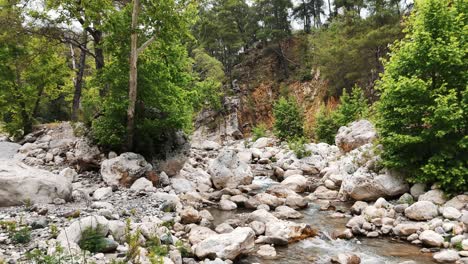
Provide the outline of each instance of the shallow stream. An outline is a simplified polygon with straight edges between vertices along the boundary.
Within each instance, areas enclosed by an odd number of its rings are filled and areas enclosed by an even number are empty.
[[[278,263],[291,264],[314,263],[321,264],[330,263],[330,258],[341,253],[353,253],[358,255],[361,259],[361,264],[396,264],[402,262],[411,260],[418,264],[429,264],[436,263],[433,259],[431,253],[420,253],[420,247],[402,241],[394,240],[389,237],[370,238],[360,237],[350,240],[331,240],[326,238],[336,229],[344,228],[349,218],[334,218],[330,217],[333,211],[319,211],[320,205],[309,202],[309,207],[300,211],[305,217],[294,221],[310,224],[314,228],[318,229],[321,235],[288,245],[287,247],[276,247],[278,258],[270,260],[259,258],[253,254],[242,259],[237,263],[258,263],[267,264]],[[222,223],[229,219],[240,217],[240,214],[248,212],[245,208],[233,211],[224,211],[214,208],[210,210],[215,219],[214,224],[217,225]],[[275,182],[269,179],[260,179],[256,177],[256,183],[261,183],[267,186]],[[342,204],[343,208],[351,205]]]

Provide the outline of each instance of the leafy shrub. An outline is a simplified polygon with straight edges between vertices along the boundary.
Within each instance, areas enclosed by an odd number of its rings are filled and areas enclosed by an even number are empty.
[[[377,125],[383,150],[382,156],[384,165],[401,171],[413,182],[436,183],[448,192],[468,191],[468,133],[468,80],[466,58],[468,46],[466,40],[466,11],[468,7],[468,1],[428,0],[426,1],[416,1],[415,11],[411,15],[404,39],[393,46],[390,60],[385,63],[385,72],[377,87],[382,93],[377,109],[378,117]]]
[[[92,253],[99,252],[106,246],[105,236],[103,235],[102,234],[101,229],[102,227],[98,225],[97,227],[93,228],[94,227],[89,227],[82,231],[82,235],[81,239],[78,244],[82,250],[86,250],[92,252]]]
[[[314,131],[315,139],[321,142],[325,142],[329,144],[333,144],[335,139],[335,135],[337,131],[337,125],[332,117],[331,110],[322,105],[317,113],[315,120]]]
[[[29,227],[24,227],[16,231],[12,231],[10,236],[14,244],[23,244],[27,243],[31,241],[31,231]]]
[[[179,241],[176,241],[175,245],[178,250],[181,254],[182,257],[189,257],[191,256],[191,252],[190,247],[186,246],[181,240],[177,240]]]
[[[314,129],[314,133],[316,140],[330,144],[334,143],[335,136],[339,128],[361,118],[367,117],[369,113],[369,109],[367,101],[363,92],[359,87],[355,86],[352,90],[351,94],[348,94],[345,89],[340,99],[340,103],[335,110],[330,110],[323,106],[321,107],[316,116]]]
[[[275,121],[274,126],[275,134],[281,139],[288,139],[296,137],[301,137],[304,135],[303,122],[304,118],[303,115],[302,110],[297,103],[292,97],[287,98],[281,97],[275,104],[273,108],[273,113]]]
[[[267,132],[267,129],[265,124],[260,124],[256,126],[252,129],[253,140],[255,141],[260,138],[263,137],[265,137]]]
[[[291,150],[295,153],[296,157],[300,159],[304,157],[312,155],[311,154],[311,152],[305,149],[305,145],[307,142],[307,140],[303,137],[295,137],[297,138],[292,138],[288,141],[288,145]]]

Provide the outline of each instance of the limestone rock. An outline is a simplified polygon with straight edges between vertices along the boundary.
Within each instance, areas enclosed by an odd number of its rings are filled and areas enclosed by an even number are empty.
[[[361,146],[372,142],[377,136],[374,126],[369,121],[365,120],[360,120],[351,123],[347,126],[340,127],[337,134],[335,138],[335,145],[339,147],[342,152],[346,153]]]
[[[251,183],[253,179],[253,175],[251,171],[250,166],[244,162],[240,161],[234,150],[226,150],[221,152],[217,158],[213,161],[209,168],[209,173],[211,176],[212,181],[214,185],[217,189],[228,188],[235,188],[239,185],[247,185]]]
[[[15,160],[1,160],[0,165],[0,207],[9,206],[21,205],[28,201],[36,203],[52,203],[57,198],[63,199],[67,201],[71,200],[72,188],[71,181],[62,176],[43,170],[31,167],[25,164]]]
[[[101,167],[101,174],[105,182],[109,185],[119,185],[130,186],[134,181],[143,176],[147,172],[152,170],[152,166],[144,159],[144,157],[136,153],[126,152],[115,158],[106,160],[102,162]]]
[[[231,233],[213,235],[197,244],[194,247],[194,252],[197,257],[202,258],[208,257],[213,258],[218,257],[222,259],[229,259],[233,260],[239,255],[246,252],[251,249],[254,245],[255,234],[253,230],[249,227],[239,227],[230,232]]]
[[[438,209],[436,205],[429,201],[419,201],[406,208],[405,210],[405,214],[409,219],[416,220],[430,220],[437,216],[438,214]]]

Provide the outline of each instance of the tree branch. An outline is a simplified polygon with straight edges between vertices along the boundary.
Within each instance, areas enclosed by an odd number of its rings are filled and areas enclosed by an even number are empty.
[[[153,35],[153,36],[141,45],[137,50],[138,54],[139,54],[145,50],[143,49],[146,49],[150,44],[156,40],[156,35]]]

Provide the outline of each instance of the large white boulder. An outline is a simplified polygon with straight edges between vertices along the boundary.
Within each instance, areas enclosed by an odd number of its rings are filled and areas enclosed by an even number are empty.
[[[377,136],[375,129],[372,123],[367,120],[360,120],[351,123],[347,126],[340,127],[337,134],[335,138],[335,143],[339,148],[342,152],[346,153],[361,146],[372,142]]]
[[[223,259],[228,259],[233,260],[239,255],[247,252],[254,247],[255,233],[250,227],[238,227],[231,232],[222,234],[213,235],[206,239],[195,245],[193,249],[196,256],[203,259],[207,257],[212,258],[217,257]]]
[[[405,214],[409,219],[421,221],[422,220],[430,220],[434,218],[438,215],[438,207],[433,203],[429,201],[419,201],[406,208],[405,210]]]
[[[424,245],[435,247],[439,247],[444,244],[444,239],[442,235],[431,230],[424,230],[419,236],[419,240],[421,240]]]
[[[373,201],[381,197],[394,197],[402,194],[408,191],[409,187],[402,176],[394,172],[384,171],[380,173],[376,173],[368,170],[367,168],[361,167],[352,174],[347,174],[343,179],[340,191],[340,195],[348,196],[355,200]]]
[[[117,157],[103,161],[101,165],[101,173],[104,181],[109,185],[120,185],[129,186],[137,179],[145,175],[145,173],[152,170],[152,165],[147,162],[146,161],[143,156],[135,153],[127,152]]]
[[[71,181],[64,177],[47,171],[31,167],[21,162],[14,160],[0,160],[0,207],[7,206],[22,205],[24,202],[29,201],[36,203],[51,203],[56,198],[60,198],[67,201],[71,199],[72,187]]]
[[[253,179],[253,175],[249,165],[244,162],[240,161],[235,151],[233,150],[223,150],[216,159],[213,160],[209,168],[209,173],[214,186],[218,189],[227,188],[235,188],[240,185],[247,185],[251,183]]]
[[[300,193],[306,191],[307,187],[307,180],[304,176],[300,175],[293,175],[288,177],[281,182],[281,186],[282,185],[296,192]]]

